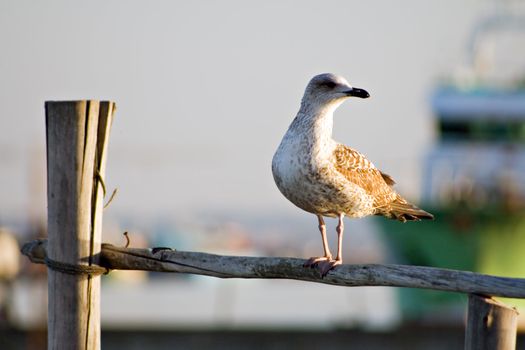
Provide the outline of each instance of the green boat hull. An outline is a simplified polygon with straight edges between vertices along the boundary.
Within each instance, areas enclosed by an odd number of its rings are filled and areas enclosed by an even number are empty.
[[[422,206],[436,216],[435,221],[427,221],[402,223],[381,218],[376,220],[390,249],[393,263],[397,263],[455,269],[509,277],[525,277],[525,212],[520,210],[510,212],[497,208],[474,210],[465,207],[437,208]],[[441,314],[445,318],[463,315],[467,296],[457,293],[450,293],[413,289],[402,289],[399,293],[401,309],[405,319],[420,319],[431,313],[434,317]],[[525,301],[514,299],[506,303],[525,310]]]

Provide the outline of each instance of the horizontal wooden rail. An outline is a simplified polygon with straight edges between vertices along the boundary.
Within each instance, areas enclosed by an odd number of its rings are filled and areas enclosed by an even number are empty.
[[[357,264],[339,266],[322,279],[317,269],[303,268],[305,260],[296,258],[265,257],[226,256],[197,252],[188,252],[172,250],[159,250],[116,247],[110,244],[103,244],[100,255],[100,265],[108,269],[121,270],[139,270],[163,272],[189,273],[224,278],[255,278],[290,279],[344,286],[388,286],[418,288],[493,296],[517,298],[525,298],[525,279],[500,277],[464,271],[418,266],[399,265]],[[47,255],[47,240],[38,240],[24,244],[21,252],[34,262],[44,263]]]

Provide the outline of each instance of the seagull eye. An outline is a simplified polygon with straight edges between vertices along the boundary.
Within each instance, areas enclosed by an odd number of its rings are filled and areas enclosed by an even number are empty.
[[[325,86],[331,89],[335,88],[336,87],[336,83],[334,82],[327,82],[323,84]]]

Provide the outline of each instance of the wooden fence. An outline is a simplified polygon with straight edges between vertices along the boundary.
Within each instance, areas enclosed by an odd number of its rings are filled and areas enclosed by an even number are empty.
[[[342,265],[322,279],[316,269],[302,268],[305,260],[294,258],[280,258],[225,256],[193,252],[185,252],[167,249],[145,249],[123,248],[101,243],[102,201],[105,193],[104,176],[109,133],[115,108],[114,102],[85,101],[46,102],[47,163],[48,173],[48,239],[29,242],[23,246],[22,253],[36,263],[48,265],[48,349],[100,349],[100,275],[116,269],[188,273],[224,278],[257,278],[290,279],[344,286],[394,286],[469,293],[465,349],[488,349],[509,350],[515,348],[517,328],[517,311],[491,298],[495,296],[525,298],[525,279],[498,277],[463,271],[427,267],[396,265]]]

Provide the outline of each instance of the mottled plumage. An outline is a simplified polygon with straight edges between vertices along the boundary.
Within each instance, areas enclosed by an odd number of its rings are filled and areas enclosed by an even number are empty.
[[[324,256],[311,258],[306,265],[311,266],[320,265],[323,276],[332,268],[342,263],[341,248],[343,229],[343,216],[362,217],[370,215],[380,215],[401,221],[425,219],[432,219],[432,215],[409,203],[393,190],[394,180],[388,175],[381,172],[361,153],[332,139],[333,112],[344,100],[352,96],[366,98],[370,95],[364,90],[351,87],[345,79],[331,74],[323,74],[313,77],[307,87],[298,113],[285,135],[274,156],[272,163],[272,171],[277,186],[284,196],[301,209],[317,215],[325,252]],[[323,216],[338,218],[338,256],[333,260],[326,242],[326,233]]]

